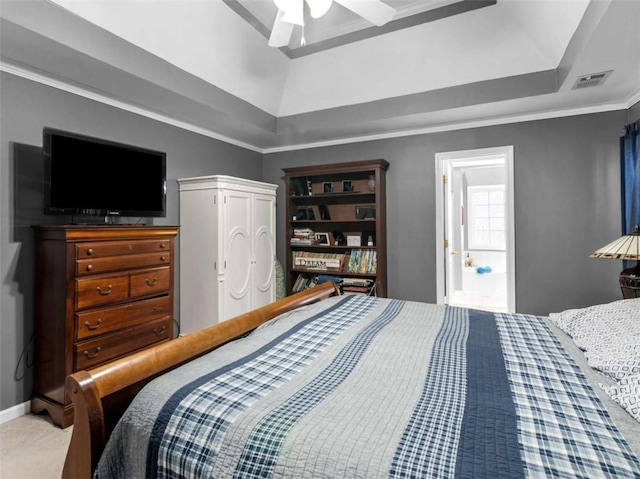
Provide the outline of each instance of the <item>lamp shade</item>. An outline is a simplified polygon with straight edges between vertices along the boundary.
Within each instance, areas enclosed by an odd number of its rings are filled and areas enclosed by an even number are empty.
[[[599,258],[631,260],[640,260],[640,233],[637,226],[635,232],[630,234],[624,235],[610,243],[600,248],[591,254],[590,257]]]

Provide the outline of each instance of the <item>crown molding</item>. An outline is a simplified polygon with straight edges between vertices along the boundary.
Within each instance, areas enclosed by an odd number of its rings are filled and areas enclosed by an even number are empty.
[[[436,126],[383,133],[349,137],[340,139],[264,148],[233,139],[210,130],[145,109],[57,79],[21,66],[10,63],[4,60],[0,60],[0,71],[20,77],[136,114],[179,128],[262,154],[267,154],[364,142],[458,130],[532,121],[628,109],[640,101],[640,89],[629,97],[625,101],[581,108],[569,108],[529,114],[507,116],[482,120],[459,122]]]
[[[638,103],[640,103],[640,88],[638,91],[631,95],[630,96],[626,102],[628,106],[626,107],[627,109],[632,107]]]
[[[475,128],[495,126],[507,124],[549,119],[621,110],[631,108],[625,103],[614,103],[592,107],[576,108],[550,111],[530,114],[508,116],[483,120],[460,122],[436,126],[378,134],[364,135],[356,137],[344,138],[337,140],[332,140],[270,148],[265,149],[262,153],[266,154],[332,146],[354,143],[404,137]],[[640,97],[640,91],[637,96]]]
[[[5,60],[0,60],[0,70],[7,73],[54,88],[126,111],[158,121],[175,127],[189,131],[214,139],[260,153],[264,153],[262,149],[250,144],[233,139],[210,130],[151,111],[113,98],[51,77],[39,72],[20,66],[10,63]]]

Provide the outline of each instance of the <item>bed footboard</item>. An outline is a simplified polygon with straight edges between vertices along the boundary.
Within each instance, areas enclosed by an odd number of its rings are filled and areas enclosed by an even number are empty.
[[[287,297],[232,319],[155,346],[88,371],[78,371],[67,378],[66,387],[74,406],[74,423],[71,441],[65,462],[62,477],[66,479],[90,478],[95,468],[113,428],[136,392],[153,378],[251,331],[263,323],[283,313],[304,305],[310,304],[340,293],[333,283],[324,283],[313,288]]]

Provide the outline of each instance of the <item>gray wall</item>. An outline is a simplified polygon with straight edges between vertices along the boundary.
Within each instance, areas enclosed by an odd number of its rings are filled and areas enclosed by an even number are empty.
[[[166,218],[153,220],[155,224],[179,225],[179,211],[177,178],[202,175],[225,174],[260,180],[262,176],[262,155],[257,153],[180,129],[8,74],[2,73],[0,80],[0,103],[2,107],[0,127],[0,269],[2,280],[0,293],[0,411],[29,400],[31,393],[33,351],[29,344],[33,329],[33,314],[34,248],[31,229],[32,224],[69,222],[69,217],[43,217],[42,212],[42,167],[41,154],[43,125],[165,151],[167,156],[168,196]],[[100,165],[88,164],[87,167],[99,172]],[[179,301],[175,301],[176,318],[179,310]]]
[[[591,252],[620,235],[620,200],[619,135],[627,119],[627,111],[612,112],[438,133],[265,155],[263,180],[283,185],[281,169],[285,167],[379,158],[385,158],[390,164],[387,176],[388,294],[396,298],[432,302],[436,301],[435,172],[435,153],[442,152],[514,145],[516,272],[516,303],[518,312],[541,314],[619,299],[620,293],[617,282],[622,262],[588,258]],[[286,241],[283,208],[278,208],[278,257],[284,259]],[[285,205],[284,188],[278,188],[278,204]]]
[[[628,122],[626,123],[632,123],[636,121],[640,120],[640,102],[639,102],[634,105],[628,110]]]

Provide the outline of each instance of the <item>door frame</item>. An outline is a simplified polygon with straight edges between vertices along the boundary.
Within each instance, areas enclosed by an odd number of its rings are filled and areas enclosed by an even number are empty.
[[[448,248],[445,244],[446,222],[444,190],[443,185],[443,176],[457,163],[469,163],[493,160],[500,158],[504,159],[507,182],[505,186],[506,202],[507,238],[506,258],[507,270],[507,312],[516,312],[515,269],[515,220],[514,197],[514,146],[507,146],[435,153],[436,166],[435,170],[436,214],[436,250],[437,304],[446,304],[446,267],[448,256]]]

